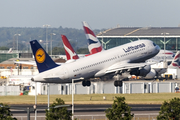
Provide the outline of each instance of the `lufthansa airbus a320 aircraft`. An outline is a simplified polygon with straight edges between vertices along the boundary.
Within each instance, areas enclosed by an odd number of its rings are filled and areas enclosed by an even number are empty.
[[[83,86],[88,86],[90,85],[90,81],[86,81],[87,79],[95,77],[101,77],[110,74],[120,74],[120,75],[125,72],[131,74],[129,75],[143,76],[147,76],[151,69],[149,64],[145,62],[148,59],[153,57],[158,53],[160,49],[158,45],[149,40],[140,40],[122,45],[114,48],[96,53],[80,59],[75,60],[72,62],[60,65],[58,65],[53,61],[42,47],[37,41],[38,40],[32,40],[34,41],[30,41],[31,46],[39,72],[39,74],[35,75],[32,79],[32,81],[38,82],[49,83],[71,83],[72,79],[76,79],[83,78],[82,82]],[[115,84],[122,85],[122,81],[115,81]]]

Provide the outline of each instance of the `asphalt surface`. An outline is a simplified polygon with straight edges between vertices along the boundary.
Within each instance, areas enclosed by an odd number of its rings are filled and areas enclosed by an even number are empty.
[[[74,109],[76,112],[95,111],[105,111],[106,109],[111,107],[111,105],[109,104],[76,104],[74,105]],[[161,104],[129,104],[130,108],[131,106],[131,111],[147,111],[158,110],[156,111],[160,110]],[[23,108],[26,109],[28,107],[32,109],[33,109],[33,105],[10,105],[10,106],[12,109],[13,112],[14,110],[17,111],[17,110],[14,109],[19,109]],[[40,104],[42,105],[37,105],[37,106],[38,111],[45,111],[43,110],[47,109],[47,105],[43,104],[44,105]],[[68,110],[71,110],[71,107],[68,107]]]
[[[105,111],[106,109],[111,107],[111,105],[107,104],[103,104],[89,105],[75,104],[74,107],[74,115],[76,118],[83,119],[93,119],[91,118],[100,119],[105,119]],[[160,104],[147,104],[149,105],[143,104],[132,104],[128,105],[131,107],[131,113],[132,113],[137,117],[148,117],[146,118],[150,117],[148,116],[155,117],[157,116],[161,106]],[[13,116],[21,120],[26,120],[27,118],[27,108],[29,107],[31,110],[31,114],[30,112],[31,119],[34,119],[35,114],[34,113],[33,109],[33,105],[11,105],[11,110],[13,114]],[[47,109],[47,105],[37,105],[37,120],[45,119],[45,109]],[[68,107],[68,110],[71,110],[71,107]],[[22,110],[23,109],[25,110]]]

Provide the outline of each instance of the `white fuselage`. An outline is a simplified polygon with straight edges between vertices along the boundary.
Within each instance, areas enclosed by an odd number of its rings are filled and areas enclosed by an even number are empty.
[[[37,75],[33,77],[34,81],[54,83],[66,83],[71,82],[72,79],[77,79],[83,77],[81,78],[87,79],[92,77],[96,77],[100,75],[105,75],[105,70],[114,65],[116,65],[116,63],[122,63],[122,65],[128,63],[136,63],[143,62],[148,59],[155,56],[160,51],[159,46],[155,45],[152,41],[148,40],[140,40],[138,41],[132,42],[104,51],[85,57],[77,60],[73,62],[64,64],[55,68],[48,70]],[[97,74],[100,73],[102,74]],[[49,79],[52,78],[54,79]]]

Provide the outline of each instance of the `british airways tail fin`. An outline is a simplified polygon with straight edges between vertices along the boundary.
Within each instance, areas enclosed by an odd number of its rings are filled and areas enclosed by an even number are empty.
[[[65,35],[61,35],[64,47],[67,59],[68,60],[70,60],[74,59],[75,60],[80,58],[78,56],[72,47],[69,41]]]
[[[39,73],[43,72],[47,70],[49,70],[58,66],[60,66],[56,64],[46,52],[38,42],[37,40],[33,40],[31,41],[30,42],[31,48],[33,52],[34,57],[36,62]]]
[[[102,51],[103,49],[103,48],[101,44],[94,33],[91,29],[87,22],[84,21],[82,22],[84,30],[86,34],[86,37],[88,41],[88,47],[90,54],[94,54]]]
[[[177,51],[177,52],[172,61],[170,65],[168,66],[171,68],[180,68],[180,51]]]

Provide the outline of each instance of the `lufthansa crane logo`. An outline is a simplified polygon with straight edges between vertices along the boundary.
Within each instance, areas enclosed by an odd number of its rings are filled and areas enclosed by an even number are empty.
[[[43,49],[41,48],[37,50],[36,53],[35,57],[37,62],[39,63],[43,63],[45,59],[45,53]]]

